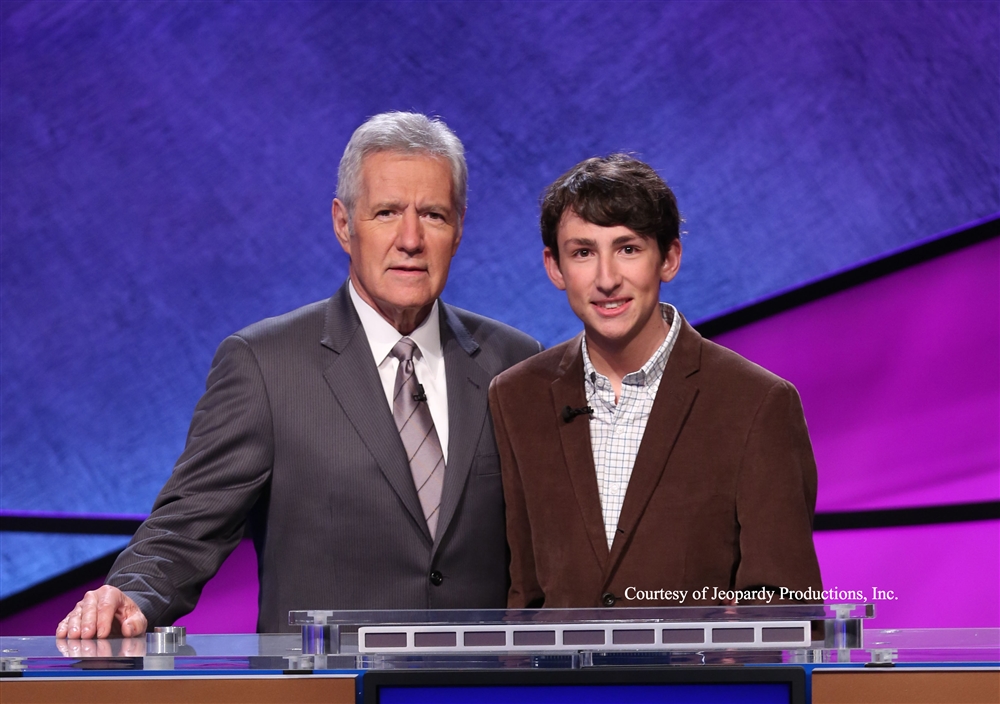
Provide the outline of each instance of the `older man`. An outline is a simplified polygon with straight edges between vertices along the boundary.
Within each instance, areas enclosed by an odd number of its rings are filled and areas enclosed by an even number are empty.
[[[149,516],[115,564],[104,587],[89,593],[58,626],[57,637],[135,636],[152,626],[170,623],[193,608],[204,585],[240,540],[245,522],[251,523],[260,567],[259,632],[286,631],[289,609],[402,609],[503,607],[508,583],[500,465],[487,406],[487,389],[494,375],[540,350],[539,343],[514,329],[438,301],[460,242],[465,211],[467,173],[462,144],[444,123],[413,113],[388,113],[373,117],[355,131],[341,161],[332,213],[336,237],[350,257],[350,278],[332,298],[248,327],[225,340],[217,352],[183,452]]]
[[[674,195],[650,166],[623,154],[583,161],[550,185],[543,197],[541,218],[545,268],[553,284],[566,292],[570,306],[583,323],[584,333],[499,375],[491,385],[490,398],[502,463],[511,555],[509,606],[583,607],[712,604],[736,600],[773,603],[780,586],[796,590],[821,586],[811,529],[816,496],[816,468],[799,398],[792,385],[728,350],[702,338],[671,305],[659,302],[660,287],[675,278],[681,264],[680,220]]]

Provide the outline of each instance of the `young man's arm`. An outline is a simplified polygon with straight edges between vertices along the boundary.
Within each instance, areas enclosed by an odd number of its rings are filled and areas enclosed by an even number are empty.
[[[757,410],[744,451],[737,488],[737,516],[740,527],[740,561],[734,587],[738,589],[764,585],[799,590],[809,587],[821,589],[821,577],[812,537],[812,525],[817,489],[816,465],[798,393],[789,382],[781,381],[771,387]]]
[[[537,581],[530,524],[520,475],[507,432],[500,401],[497,379],[493,379],[489,391],[489,402],[501,464],[506,513],[507,540],[510,550],[510,577],[511,583],[508,595],[508,608],[531,608],[544,606],[544,595]]]

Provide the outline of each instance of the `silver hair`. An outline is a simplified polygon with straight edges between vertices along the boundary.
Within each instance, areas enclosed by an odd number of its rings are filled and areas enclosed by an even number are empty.
[[[345,205],[349,217],[353,217],[353,209],[363,187],[362,178],[362,165],[364,157],[377,152],[422,153],[447,159],[451,167],[453,204],[459,217],[464,213],[467,199],[467,169],[462,142],[442,120],[417,113],[392,111],[373,116],[355,130],[346,148],[339,165],[336,196]]]

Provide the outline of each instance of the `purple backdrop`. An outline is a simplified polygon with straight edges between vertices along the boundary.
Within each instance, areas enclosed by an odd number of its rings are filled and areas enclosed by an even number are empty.
[[[793,382],[800,392],[816,455],[820,481],[817,511],[840,511],[1000,500],[1000,240],[994,239],[815,302],[718,337],[718,341]]]
[[[342,282],[347,263],[330,236],[329,207],[337,161],[352,130],[365,116],[391,108],[440,113],[468,146],[471,194],[465,234],[446,292],[448,301],[506,321],[551,344],[575,334],[579,323],[541,271],[537,195],[557,175],[584,156],[633,149],[659,169],[676,190],[686,221],[684,266],[667,295],[690,319],[704,318],[1000,211],[1000,5],[991,0],[950,2],[256,2],[11,0],[0,9],[0,510],[131,514],[147,512],[178,454],[214,348],[224,336],[256,320],[327,296]],[[887,395],[859,398],[884,370],[892,389],[947,398],[946,388],[907,389],[902,361],[890,355],[854,371],[867,377],[844,416],[843,383],[806,389],[811,424],[824,423],[817,393],[840,403],[830,420],[865,445],[864,463],[817,438],[824,466],[835,460],[870,486],[874,466],[891,502],[922,502],[929,495],[906,453],[893,458],[854,416],[860,410],[880,418]],[[124,539],[5,533],[0,541],[0,598],[122,546]],[[950,430],[955,491],[976,494],[990,457],[971,458],[964,427]],[[825,506],[856,505],[881,495],[845,481],[821,499]],[[826,364],[822,349],[802,357]],[[907,431],[879,425],[891,438]]]

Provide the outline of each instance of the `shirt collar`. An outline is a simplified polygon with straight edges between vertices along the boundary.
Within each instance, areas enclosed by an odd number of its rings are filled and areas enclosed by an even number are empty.
[[[377,366],[381,365],[392,349],[403,335],[384,319],[376,310],[360,297],[352,283],[349,279],[349,294],[360,319]],[[438,312],[438,302],[436,299],[426,319],[412,332],[407,337],[414,341],[424,357],[440,357],[442,353],[440,330],[440,320]]]
[[[668,333],[659,347],[641,368],[624,376],[621,383],[638,386],[649,386],[658,385],[666,366],[668,359],[679,333],[680,325],[675,323],[679,317],[675,307],[668,303],[661,303],[660,307],[663,318],[670,326]],[[596,371],[589,356],[585,334],[581,345],[584,364],[585,383],[589,393],[604,387],[610,388],[610,381],[603,375]]]

